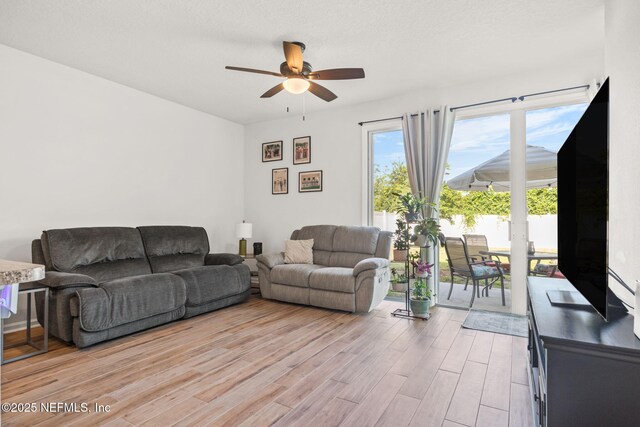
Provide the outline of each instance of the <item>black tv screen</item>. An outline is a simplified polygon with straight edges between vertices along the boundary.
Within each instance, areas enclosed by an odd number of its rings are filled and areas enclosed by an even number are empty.
[[[558,268],[573,285],[603,317],[607,317],[608,257],[608,163],[609,84],[606,80],[565,142],[558,153]]]

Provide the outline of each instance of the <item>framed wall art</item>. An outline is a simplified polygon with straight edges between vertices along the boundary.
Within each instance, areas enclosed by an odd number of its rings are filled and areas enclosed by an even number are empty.
[[[283,159],[283,141],[275,141],[262,144],[262,162],[278,161]]]
[[[306,137],[293,138],[293,164],[305,164],[311,162],[311,136],[304,136]]]
[[[279,168],[277,169],[272,169],[272,195],[284,194],[288,194],[288,168]]]
[[[318,170],[314,171],[309,171],[299,172],[299,178],[298,182],[299,186],[298,190],[300,193],[311,192],[317,192],[322,191],[323,183],[323,174],[322,170]]]

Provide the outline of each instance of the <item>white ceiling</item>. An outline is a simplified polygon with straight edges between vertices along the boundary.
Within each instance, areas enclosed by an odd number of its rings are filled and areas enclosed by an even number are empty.
[[[292,1],[120,0],[98,1],[76,0],[1,0],[0,5],[0,43],[13,47],[238,123],[249,123],[286,116],[286,106],[301,110],[302,97],[283,92],[270,99],[259,99],[260,95],[279,81],[276,77],[224,70],[225,64],[276,71],[283,60],[281,40],[301,40],[308,45],[304,57],[314,68],[363,67],[366,73],[365,80],[323,82],[325,86],[339,95],[337,100],[327,104],[309,94],[304,95],[307,112],[385,98],[419,89],[452,85],[552,66],[603,51],[604,40],[604,0],[412,0]]]

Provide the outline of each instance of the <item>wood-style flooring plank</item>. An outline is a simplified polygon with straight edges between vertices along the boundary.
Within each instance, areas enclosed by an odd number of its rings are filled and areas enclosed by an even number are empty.
[[[461,328],[461,322],[451,320],[446,323],[441,332],[433,343],[432,346],[435,348],[445,349],[448,350],[451,346]]]
[[[446,371],[438,371],[424,399],[422,399],[409,425],[412,427],[440,427],[444,420],[460,376],[461,375]]]
[[[533,419],[530,394],[528,386],[516,383],[512,383],[511,386],[510,400],[509,423],[510,426],[529,426],[533,425]]]
[[[458,333],[439,369],[441,369],[457,373],[461,373],[468,356],[469,352],[474,341],[475,336],[462,333]],[[461,328],[460,332],[462,332]]]
[[[528,385],[528,378],[527,351],[528,339],[520,337],[513,337],[512,357],[511,364],[511,381],[519,384]]]
[[[422,399],[426,394],[438,372],[439,368],[447,353],[445,349],[430,348],[427,352],[424,353],[424,358],[417,369],[409,375],[399,393],[411,397]]]
[[[399,394],[396,395],[387,407],[375,426],[378,427],[404,427],[409,425],[421,401],[422,400]]]
[[[509,410],[512,357],[512,337],[508,335],[502,335],[500,334],[495,336],[487,370],[487,377],[484,386],[481,403],[486,406],[507,411]]]
[[[472,346],[468,355],[468,360],[480,363],[488,364],[492,346],[495,334],[489,332],[481,331],[477,331]]]
[[[239,427],[268,427],[275,423],[281,418],[291,411],[291,408],[282,405],[275,402],[271,402],[240,424]]]
[[[481,405],[478,413],[477,420],[475,426],[478,427],[509,427],[509,412]]]
[[[352,382],[348,384],[338,396],[346,400],[357,403],[361,403],[365,397],[387,373],[402,353],[397,350],[387,348],[380,356],[367,366],[362,371]],[[405,378],[403,376],[400,385],[404,382]]]
[[[343,424],[345,426],[363,427],[376,425],[406,379],[406,377],[391,373],[387,373],[375,386],[371,391],[350,414]]]
[[[464,367],[446,415],[446,419],[468,426],[474,426],[475,424],[480,404],[487,366],[483,364],[475,362],[467,361]]]
[[[345,384],[335,380],[329,379],[319,386],[311,393],[291,411],[277,422],[273,425],[282,427],[297,426],[309,426],[312,419],[345,387]]]
[[[358,404],[336,397],[323,407],[319,411],[306,425],[309,426],[335,426],[342,425],[343,421],[355,410]]]

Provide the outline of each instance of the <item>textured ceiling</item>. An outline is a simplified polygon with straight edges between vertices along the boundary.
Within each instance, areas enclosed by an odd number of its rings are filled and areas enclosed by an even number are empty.
[[[602,51],[604,35],[603,0],[409,0],[296,1],[112,0],[107,1],[67,0],[1,0],[0,5],[0,43],[239,123],[249,123],[286,116],[287,105],[299,112],[302,98],[284,92],[270,99],[259,99],[260,94],[279,82],[277,77],[226,71],[225,64],[276,71],[283,60],[281,40],[301,40],[308,46],[304,56],[315,68],[363,67],[367,75],[364,80],[324,82],[325,86],[339,95],[337,100],[328,103],[305,94],[306,111],[314,111],[385,98],[419,89],[451,85],[552,66]]]

